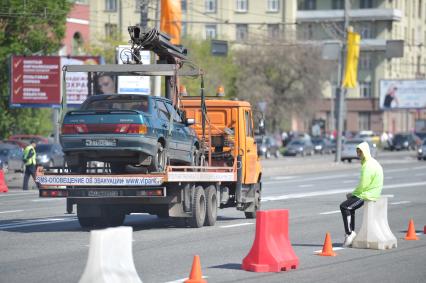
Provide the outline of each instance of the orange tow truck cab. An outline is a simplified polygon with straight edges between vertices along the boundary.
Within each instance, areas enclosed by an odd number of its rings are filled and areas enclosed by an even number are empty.
[[[242,203],[244,203],[244,195],[245,190],[252,197],[254,192],[259,191],[260,195],[262,171],[260,161],[257,154],[257,146],[255,142],[253,116],[250,103],[243,101],[222,99],[215,97],[206,97],[205,101],[207,116],[205,130],[206,140],[210,139],[212,159],[212,166],[231,166],[234,159],[236,158],[241,161],[241,166],[237,163],[237,167],[241,167]],[[200,97],[192,97],[188,96],[182,98],[180,108],[185,111],[186,118],[195,120],[193,127],[201,140],[202,136],[202,111],[200,107]]]

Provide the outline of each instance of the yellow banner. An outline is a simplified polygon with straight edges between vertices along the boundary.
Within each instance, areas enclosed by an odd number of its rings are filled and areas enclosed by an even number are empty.
[[[181,26],[182,17],[181,10],[181,0],[161,0],[161,15],[160,30],[166,33],[171,36],[171,42],[174,44],[180,44]]]
[[[354,32],[348,32],[347,45],[347,50],[346,65],[343,84],[343,88],[355,88],[357,83],[357,78],[358,64],[360,48],[360,39],[361,39],[359,34]]]

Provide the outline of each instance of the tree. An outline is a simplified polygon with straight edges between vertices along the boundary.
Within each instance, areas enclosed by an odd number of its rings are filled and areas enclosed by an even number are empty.
[[[183,39],[183,44],[188,50],[188,55],[191,61],[205,72],[204,80],[205,84],[205,95],[215,95],[217,87],[221,85],[225,88],[225,97],[231,98],[236,97],[236,93],[235,82],[237,74],[237,68],[234,63],[233,53],[229,52],[227,57],[213,56],[210,49],[211,43],[209,40],[197,40],[189,38]],[[189,78],[181,78],[181,83],[185,85],[189,95],[200,95],[200,82],[201,81]]]
[[[63,38],[65,34],[66,17],[70,8],[69,0],[35,0],[29,1],[7,0],[2,0],[0,22],[0,132],[0,138],[4,138],[13,133],[41,134],[45,135],[51,132],[52,127],[51,118],[51,109],[9,109],[9,59],[11,55],[47,55],[56,53],[59,49]]]
[[[267,106],[265,113],[268,122],[269,121],[268,129],[274,132],[281,128],[290,128],[290,122],[292,115],[297,114],[300,116],[312,118],[314,110],[315,102],[321,97],[322,91],[322,83],[326,79],[327,69],[327,65],[321,59],[320,51],[316,46],[290,44],[283,42],[277,41],[266,44],[261,42],[256,42],[249,48],[242,48],[236,52],[236,63],[239,67],[238,76],[236,82],[238,97],[250,101],[253,107],[259,109],[259,102],[265,102]]]

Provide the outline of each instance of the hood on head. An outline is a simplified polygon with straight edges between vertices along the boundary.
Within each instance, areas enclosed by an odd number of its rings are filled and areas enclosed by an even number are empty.
[[[365,160],[369,160],[367,159],[371,158],[370,148],[368,143],[367,142],[364,142],[360,143],[357,147],[357,149],[360,149],[363,153]]]

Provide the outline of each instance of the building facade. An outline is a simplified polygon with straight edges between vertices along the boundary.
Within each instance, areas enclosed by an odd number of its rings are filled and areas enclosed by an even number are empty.
[[[87,0],[77,0],[73,2],[72,7],[66,19],[66,28],[65,37],[63,41],[63,45],[58,54],[64,56],[69,56],[84,55],[84,46],[89,43],[90,39],[90,21],[89,4]]]
[[[345,130],[349,131],[372,130],[377,132],[388,131],[392,132],[409,131],[413,129],[415,120],[424,116],[423,110],[417,110],[381,111],[379,105],[379,92],[380,80],[389,79],[424,79],[426,71],[426,58],[424,54],[426,41],[426,1],[418,0],[352,0],[349,14],[350,24],[361,36],[361,46],[358,69],[358,87],[348,90],[346,98],[346,113]],[[297,17],[298,41],[343,41],[344,0],[299,0]],[[330,130],[334,129],[333,108],[333,99],[338,79],[337,73],[331,75],[330,81],[326,86],[324,92],[324,98],[318,109],[317,118],[321,118],[327,121],[327,128]],[[404,58],[387,58],[385,53],[387,40],[404,40]]]

